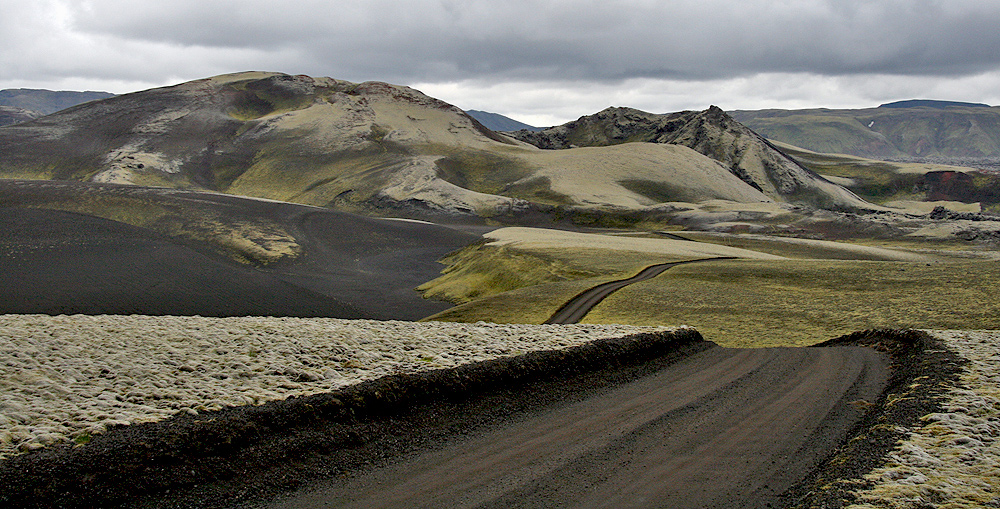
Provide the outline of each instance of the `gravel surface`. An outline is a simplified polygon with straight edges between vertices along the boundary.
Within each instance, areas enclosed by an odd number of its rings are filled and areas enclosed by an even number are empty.
[[[668,329],[610,325],[511,325],[320,319],[254,317],[222,318],[185,317],[0,315],[0,458],[70,440],[81,443],[112,425],[156,421],[181,412],[191,413],[320,393],[390,374],[454,366],[470,362],[578,345],[597,339]]]
[[[865,477],[875,485],[856,493],[860,503],[849,507],[857,508],[921,508],[936,507],[961,508],[1000,507],[1000,348],[1000,331],[927,331],[970,362],[963,367],[959,383],[949,389],[943,406],[945,411],[924,416],[918,426],[904,430],[906,438],[899,442],[885,465]]]

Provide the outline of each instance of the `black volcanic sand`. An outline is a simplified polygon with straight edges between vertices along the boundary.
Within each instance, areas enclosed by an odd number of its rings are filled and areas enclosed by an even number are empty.
[[[0,244],[4,252],[0,259],[0,307],[3,313],[195,315],[212,316],[247,315],[269,315],[363,317],[364,313],[350,305],[286,282],[267,272],[239,266],[193,250],[147,230],[109,220],[60,211],[0,208]]]
[[[240,316],[245,315],[418,320],[452,306],[448,303],[421,298],[415,287],[438,276],[443,266],[437,262],[444,255],[480,239],[477,235],[434,224],[373,218],[286,203],[257,200],[224,195],[107,184],[0,180],[0,313],[196,315],[207,316]],[[179,222],[197,220],[201,215],[232,224],[275,223],[291,234],[304,250],[297,258],[259,267],[233,260],[220,246],[84,214],[54,210],[89,200],[111,200],[137,210],[150,203],[175,214]]]

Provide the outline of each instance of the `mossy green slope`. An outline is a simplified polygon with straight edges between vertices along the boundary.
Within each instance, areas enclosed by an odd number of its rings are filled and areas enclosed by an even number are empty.
[[[0,130],[0,177],[125,183],[215,191],[326,206],[340,204],[349,209],[371,209],[378,200],[411,200],[404,192],[385,197],[383,191],[399,184],[399,170],[412,166],[416,158],[449,158],[465,164],[451,175],[485,173],[475,162],[483,159],[489,167],[502,167],[503,156],[486,157],[496,147],[515,143],[488,130],[459,109],[408,88],[374,82],[356,83],[324,78],[255,72],[226,75],[120,96]],[[455,199],[468,202],[471,209],[509,204],[510,198],[486,197],[468,193]],[[518,179],[529,172],[525,169],[512,168]],[[434,168],[420,160],[421,170],[433,173]],[[474,184],[480,184],[476,177],[464,176]]]

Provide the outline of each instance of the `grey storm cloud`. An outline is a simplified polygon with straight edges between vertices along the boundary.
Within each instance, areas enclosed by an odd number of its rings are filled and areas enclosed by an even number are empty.
[[[66,10],[66,28],[91,36],[155,44],[190,52],[227,50],[250,52],[263,65],[298,68],[404,82],[473,79],[564,79],[605,81],[629,78],[716,79],[772,72],[801,72],[825,75],[878,74],[901,75],[968,75],[996,69],[1000,63],[1000,3],[992,0],[850,0],[540,1],[313,1],[281,2],[250,0],[216,2],[203,0],[144,1],[92,0],[60,3]]]
[[[714,104],[731,109],[821,107],[865,107],[887,101],[919,97],[999,103],[1000,91],[1000,0],[505,0],[334,0],[141,0],[0,0],[0,89],[17,87],[126,92],[237,71],[259,70],[332,77],[354,81],[376,80],[411,86],[462,107],[491,110],[540,125],[553,125],[615,104],[662,112],[701,108]]]

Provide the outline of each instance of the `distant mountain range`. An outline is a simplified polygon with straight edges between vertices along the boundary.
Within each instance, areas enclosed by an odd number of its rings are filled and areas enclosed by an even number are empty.
[[[112,93],[88,91],[84,92],[70,91],[56,91],[37,89],[6,89],[0,91],[0,126],[7,125],[28,120],[49,114],[90,101],[114,97]]]
[[[821,153],[838,153],[870,158],[902,158],[949,161],[987,159],[1000,159],[1000,108],[982,104],[921,100],[911,100],[885,104],[877,108],[832,110],[828,109],[730,111],[732,117],[767,138]]]
[[[486,127],[494,131],[515,131],[519,130],[538,131],[542,130],[542,128],[532,126],[505,116],[500,114],[477,110],[466,110],[466,113],[481,123]]]
[[[377,214],[454,214],[495,217],[553,208],[648,211],[670,202],[699,202],[718,198],[742,203],[775,202],[853,209],[871,207],[857,196],[803,168],[718,109],[659,116],[628,109],[613,109],[543,132],[520,131],[511,137],[497,133],[456,107],[409,88],[378,82],[355,83],[332,79],[259,72],[226,75],[94,101],[27,122],[0,128],[0,177],[122,183],[205,190]]]
[[[974,103],[950,101],[931,100],[921,99],[914,99],[912,100],[905,100],[882,104],[878,108],[911,108],[916,107],[939,108],[964,107],[991,107],[983,103]]]

